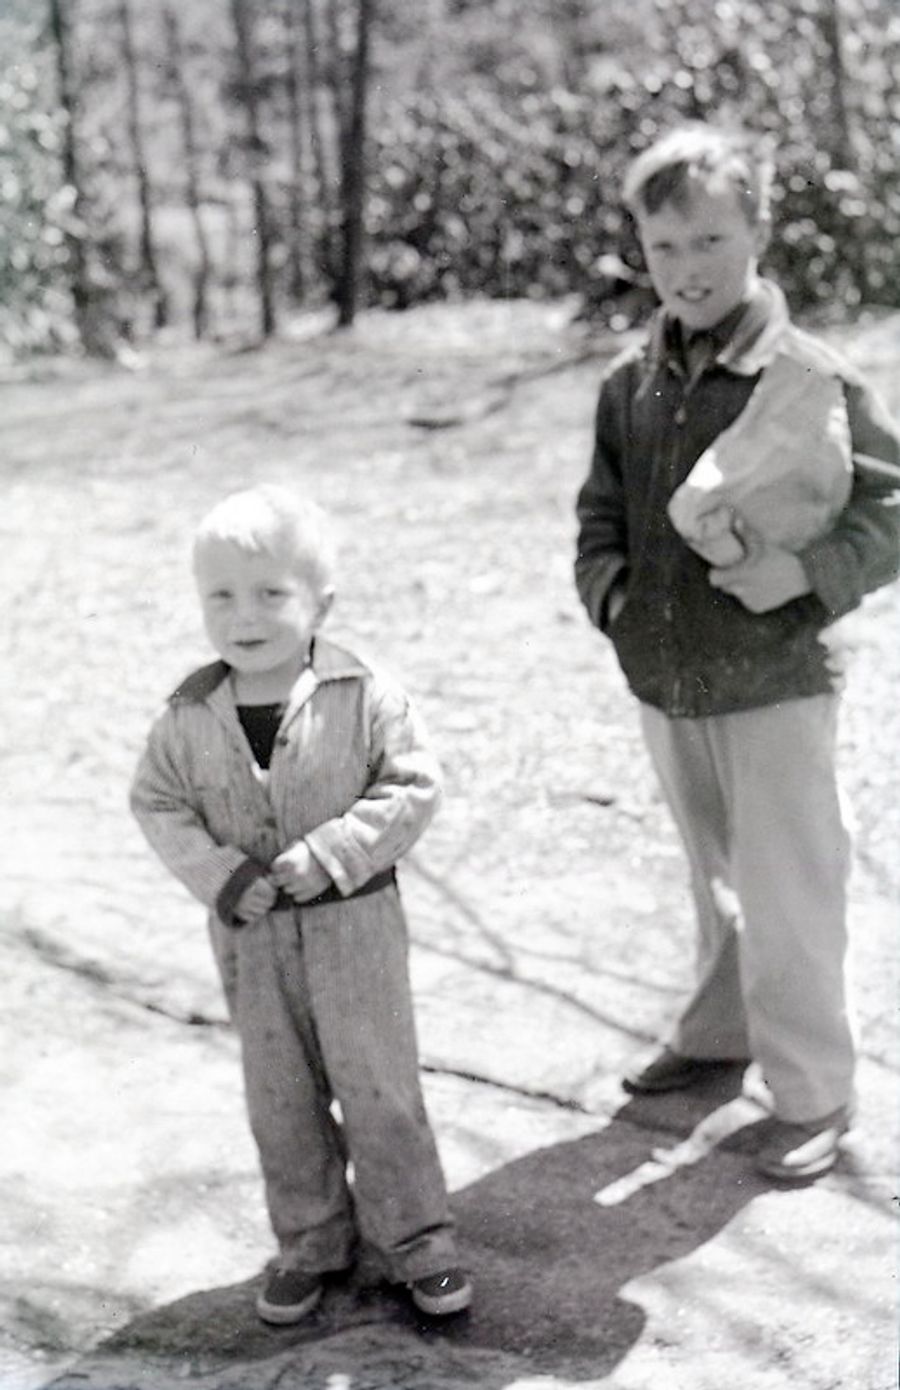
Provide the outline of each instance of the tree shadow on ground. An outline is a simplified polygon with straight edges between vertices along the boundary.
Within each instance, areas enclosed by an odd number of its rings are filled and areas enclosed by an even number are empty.
[[[620,1292],[626,1284],[692,1252],[716,1236],[765,1185],[747,1161],[761,1123],[759,1111],[740,1097],[740,1077],[722,1076],[689,1093],[628,1100],[604,1127],[582,1138],[539,1149],[492,1172],[454,1195],[462,1255],[476,1279],[476,1300],[470,1313],[436,1322],[416,1316],[403,1292],[380,1285],[364,1261],[349,1279],[332,1283],[319,1309],[300,1327],[273,1330],[262,1325],[253,1312],[258,1279],[196,1293],[140,1316],[50,1385],[64,1390],[156,1390],[176,1379],[213,1387],[341,1387],[434,1387],[473,1384],[499,1390],[518,1374],[553,1374],[575,1382],[607,1376],[641,1337],[644,1311]]]

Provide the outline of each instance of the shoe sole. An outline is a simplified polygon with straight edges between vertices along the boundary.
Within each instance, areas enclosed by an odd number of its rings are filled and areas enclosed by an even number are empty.
[[[261,1320],[274,1326],[288,1326],[300,1322],[316,1308],[321,1300],[323,1291],[320,1287],[298,1304],[288,1305],[269,1304],[261,1294],[256,1303],[256,1311]]]
[[[763,1158],[758,1158],[755,1167],[762,1176],[785,1183],[800,1183],[812,1181],[830,1172],[837,1165],[844,1136],[842,1134],[834,1151],[822,1156],[819,1160],[795,1167],[786,1167],[773,1160],[769,1163]]]
[[[412,1301],[418,1310],[430,1316],[442,1316],[464,1311],[470,1306],[472,1300],[473,1292],[471,1285],[467,1285],[462,1288],[451,1293],[431,1297],[421,1294],[414,1290],[411,1291]]]
[[[757,1171],[764,1177],[784,1183],[802,1183],[811,1181],[825,1175],[835,1167],[837,1160],[837,1154],[825,1160],[799,1168],[784,1169],[776,1163],[767,1164],[763,1161],[758,1161],[756,1165]]]

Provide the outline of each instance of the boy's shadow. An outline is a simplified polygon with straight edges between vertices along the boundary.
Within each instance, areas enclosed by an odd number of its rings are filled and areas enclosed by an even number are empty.
[[[740,1076],[715,1078],[689,1093],[627,1100],[604,1128],[583,1138],[537,1150],[496,1170],[453,1196],[463,1259],[475,1274],[476,1296],[471,1312],[435,1322],[416,1317],[403,1293],[375,1283],[363,1265],[348,1281],[331,1286],[318,1310],[298,1328],[274,1329],[261,1325],[253,1309],[258,1280],[197,1293],[138,1317],[52,1385],[53,1390],[118,1390],[115,1366],[123,1357],[129,1361],[129,1386],[141,1390],[143,1382],[134,1379],[135,1362],[189,1362],[210,1373],[219,1365],[229,1386],[239,1364],[247,1369],[242,1384],[254,1385],[250,1366],[361,1329],[391,1330],[405,1344],[452,1355],[453,1365],[464,1371],[468,1349],[478,1366],[477,1383],[493,1390],[509,1383],[510,1363],[521,1357],[521,1370],[587,1380],[608,1375],[642,1335],[644,1311],[619,1292],[628,1282],[687,1255],[714,1237],[766,1184],[754,1172],[747,1153],[753,1149],[761,1112],[740,1096]],[[351,1375],[365,1348],[357,1342],[346,1347],[342,1365]],[[491,1353],[501,1353],[504,1367],[491,1375]]]

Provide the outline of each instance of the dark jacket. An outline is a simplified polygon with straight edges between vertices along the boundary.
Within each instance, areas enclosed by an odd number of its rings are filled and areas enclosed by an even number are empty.
[[[857,606],[864,594],[894,579],[900,571],[900,512],[891,471],[855,461],[852,496],[832,531],[799,553],[813,591],[769,612],[756,615],[708,583],[709,566],[680,539],[667,515],[668,500],[701,454],[744,408],[764,368],[777,351],[839,376],[843,383],[854,453],[900,466],[900,440],[884,408],[869,392],[856,371],[829,348],[791,324],[781,291],[764,281],[751,301],[708,335],[706,364],[689,374],[676,325],[659,313],[647,341],[623,353],[611,366],[601,384],[592,468],[578,498],[577,588],[593,623],[611,639],[633,694],[671,716],[697,717],[740,710],[833,690],[840,676],[839,663],[824,631],[832,621]],[[611,589],[624,585],[625,603],[611,625],[607,613]]]

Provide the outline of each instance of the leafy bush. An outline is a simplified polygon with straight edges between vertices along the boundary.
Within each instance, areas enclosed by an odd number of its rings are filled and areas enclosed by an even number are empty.
[[[67,282],[67,256],[65,229],[71,215],[70,192],[60,185],[58,153],[61,126],[58,115],[47,113],[47,103],[43,101],[41,73],[35,62],[21,61],[0,69],[0,265],[3,269],[0,290],[0,340],[15,352],[72,342],[71,305]]]
[[[607,286],[601,259],[614,257],[637,273],[641,263],[632,228],[619,207],[618,192],[626,162],[670,125],[689,119],[726,120],[772,136],[777,161],[773,236],[766,267],[781,281],[795,307],[851,308],[863,301],[897,304],[900,285],[900,164],[897,157],[897,100],[889,78],[900,47],[900,23],[883,23],[883,0],[856,0],[852,77],[837,63],[832,0],[796,0],[791,4],[708,4],[706,0],[657,1],[656,39],[631,62],[598,62],[582,93],[539,87],[532,65],[510,63],[462,89],[415,94],[383,111],[375,132],[369,212],[369,280],[371,301],[401,307],[424,299],[480,293],[509,296],[578,292],[595,301]]]

